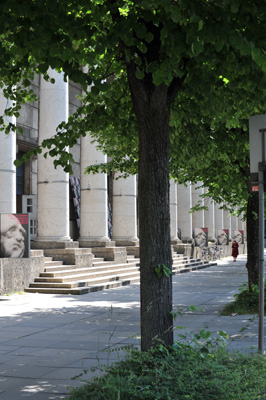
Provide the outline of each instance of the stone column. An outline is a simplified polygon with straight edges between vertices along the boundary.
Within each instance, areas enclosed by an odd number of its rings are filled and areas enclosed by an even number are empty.
[[[171,243],[174,244],[178,243],[180,241],[177,235],[178,227],[178,223],[177,202],[177,185],[174,179],[171,179],[170,182],[170,227]]]
[[[16,132],[10,132],[7,136],[4,132],[0,132],[0,213],[16,213],[16,168],[13,163],[16,158]],[[4,97],[2,89],[0,89],[0,116],[3,116],[5,109],[12,106],[12,102]],[[4,116],[4,123],[7,124],[10,122],[14,124],[16,123],[16,117],[8,117]]]
[[[128,246],[137,245],[139,242],[137,235],[137,198],[136,179],[136,175],[130,175],[129,177],[125,178],[113,179],[113,191],[112,228],[112,240],[114,240],[118,246]],[[117,178],[120,174],[116,174],[115,178]]]
[[[201,206],[204,206],[204,199],[200,196],[204,194],[204,188],[198,186],[202,184],[199,182],[198,184],[194,185],[192,185],[192,204],[193,208],[196,204],[200,203]],[[205,226],[204,215],[204,210],[198,210],[200,211],[193,212],[192,215],[192,223],[193,229],[198,228],[202,228]]]
[[[80,247],[104,247],[112,244],[108,236],[108,215],[107,192],[107,175],[102,173],[92,174],[84,174],[85,167],[89,165],[101,163],[106,163],[108,157],[96,148],[97,144],[92,142],[89,133],[86,137],[81,137],[81,197],[80,220],[80,234],[79,243]]]
[[[214,207],[214,203],[212,199],[208,197],[206,197],[204,203],[207,208],[208,206],[208,210],[204,210],[205,227],[209,228],[208,229],[208,239],[212,241],[215,240],[215,224]]]
[[[244,224],[244,241],[247,241],[247,222],[245,219]]]
[[[225,211],[224,209],[223,216],[223,228],[228,230],[229,232],[228,237],[230,241],[231,238],[231,217],[229,211]]]
[[[238,229],[238,217],[236,215],[232,215],[231,218],[231,237],[233,240],[235,233],[235,231],[239,230]]]
[[[191,185],[188,181],[187,186],[183,185],[177,185],[177,192],[178,214],[178,224],[181,231],[181,237],[182,241],[189,242],[193,241],[192,232],[192,214],[189,212],[192,206],[192,200]]]
[[[245,221],[243,221],[243,213],[241,213],[238,218],[238,230],[240,230],[244,231],[243,238],[244,242],[246,239],[246,232]]]
[[[238,218],[238,226],[239,230],[245,230],[245,221],[243,221],[243,213],[241,213]]]
[[[69,234],[69,174],[63,171],[63,168],[59,166],[55,169],[53,163],[54,159],[49,156],[45,159],[41,153],[38,157],[38,229],[37,242],[50,242],[51,246],[56,242],[66,242],[71,240]],[[50,77],[55,79],[54,85],[46,81],[41,76],[40,87],[39,133],[39,143],[41,144],[43,140],[51,137],[55,135],[57,126],[63,121],[68,120],[68,83],[63,80],[63,73],[60,74],[50,68],[49,73]]]
[[[215,211],[215,221],[216,233],[216,237],[217,239],[219,229],[223,229],[223,209],[219,208],[224,204],[222,202],[221,204],[215,203],[214,209]]]

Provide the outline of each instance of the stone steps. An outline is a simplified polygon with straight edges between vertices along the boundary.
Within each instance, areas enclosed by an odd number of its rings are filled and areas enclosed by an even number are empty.
[[[40,277],[35,279],[35,282],[53,282],[58,283],[69,282],[77,280],[91,280],[96,279],[100,277],[106,277],[108,280],[108,277],[113,276],[119,277],[125,275],[125,269],[119,268],[115,268],[111,270],[104,270],[99,273],[98,271],[92,271],[94,267],[90,268],[79,268],[78,273],[74,270],[63,273],[59,272],[60,276],[55,273],[46,275],[43,272]],[[130,268],[126,268],[126,273],[139,273],[139,269],[135,264]]]
[[[67,268],[61,268],[57,270],[51,271],[45,269],[45,272],[41,273],[38,279],[43,278],[54,278],[65,277],[83,274],[96,275],[102,274],[101,275],[105,274],[115,273],[125,270],[126,267],[127,271],[130,267],[136,267],[137,263],[133,261],[126,264],[113,264],[109,263],[102,265],[98,265],[91,267],[78,267],[71,265],[62,265],[62,267],[69,267]]]
[[[79,295],[87,293],[140,282],[139,264],[139,260],[133,256],[128,256],[128,262],[124,264],[115,264],[112,262],[105,261],[101,258],[93,258],[93,267],[78,267],[74,265],[64,265],[59,261],[53,261],[51,258],[45,257],[45,269],[25,291],[29,292],[63,294],[68,294]],[[183,273],[207,267],[213,265],[217,264],[206,261],[202,261],[198,259],[192,259],[182,255],[173,254],[173,274]]]

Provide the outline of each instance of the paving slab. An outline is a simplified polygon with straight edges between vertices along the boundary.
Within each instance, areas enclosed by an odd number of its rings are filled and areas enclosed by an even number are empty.
[[[81,296],[27,293],[0,297],[0,400],[18,400],[22,399],[45,400],[66,399],[70,387],[83,385],[82,380],[102,372],[98,370],[92,372],[89,368],[114,362],[124,357],[127,352],[123,349],[125,345],[140,348],[140,284],[131,285],[87,294]],[[182,317],[178,316],[175,322],[175,338],[184,333],[189,337],[200,329],[210,330],[214,336],[221,330],[226,331],[230,338],[227,343],[228,349],[256,352],[258,343],[258,317],[247,316],[221,316],[220,312],[226,304],[232,301],[240,285],[247,281],[246,256],[239,256],[235,264],[230,257],[219,261],[217,265],[204,269],[173,276],[173,308],[177,307],[182,309]],[[192,312],[187,309],[190,304],[201,308]],[[85,370],[87,374],[79,377]]]

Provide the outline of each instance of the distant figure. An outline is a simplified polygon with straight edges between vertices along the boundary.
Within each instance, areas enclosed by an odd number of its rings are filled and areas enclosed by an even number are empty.
[[[1,232],[1,248],[0,257],[5,258],[22,258],[24,254],[25,248],[25,243],[26,231],[22,226],[20,222],[15,215],[9,214],[1,214],[1,227],[0,225]]]
[[[232,253],[233,261],[236,262],[236,259],[239,253],[238,251],[239,245],[237,241],[235,239],[232,243]]]

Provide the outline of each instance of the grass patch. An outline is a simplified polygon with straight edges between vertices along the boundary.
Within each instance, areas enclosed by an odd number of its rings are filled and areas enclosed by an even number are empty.
[[[266,399],[266,359],[256,354],[244,355],[240,353],[230,353],[223,347],[219,347],[206,352],[206,347],[195,347],[176,343],[171,349],[160,345],[147,352],[131,351],[128,357],[106,369],[100,377],[96,377],[85,383],[82,388],[72,388],[69,400],[131,400],[136,399],[153,400],[251,400]]]
[[[259,289],[257,285],[252,285],[252,291],[249,291],[248,284],[246,283],[241,285],[239,289],[239,293],[234,295],[235,299],[232,303],[227,304],[221,313],[221,315],[230,315],[234,313],[241,315],[250,314],[259,314]],[[266,290],[265,292],[265,301],[266,299]],[[266,302],[265,305],[266,307]]]

